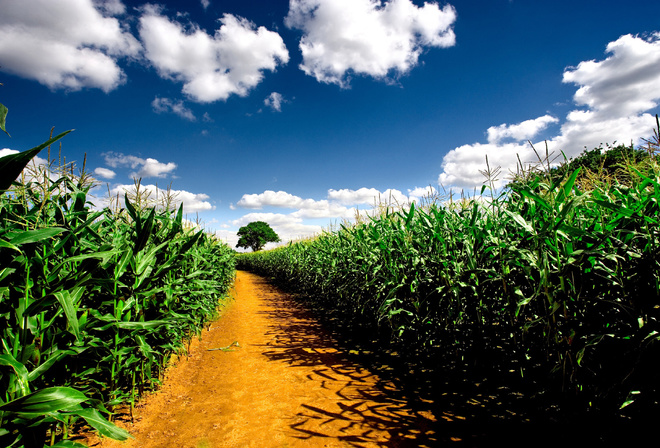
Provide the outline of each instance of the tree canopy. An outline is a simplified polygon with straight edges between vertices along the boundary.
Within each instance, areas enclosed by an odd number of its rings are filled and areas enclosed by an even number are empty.
[[[255,252],[261,250],[266,243],[271,242],[278,242],[282,240],[279,237],[267,223],[262,221],[250,222],[245,226],[240,228],[237,234],[240,237],[236,247],[250,248]]]

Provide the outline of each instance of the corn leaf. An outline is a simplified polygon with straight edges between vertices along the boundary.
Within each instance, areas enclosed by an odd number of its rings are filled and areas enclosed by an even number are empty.
[[[7,241],[0,239],[0,248],[6,248],[14,250],[19,252],[20,254],[21,252],[21,250],[16,246]]]
[[[0,406],[0,411],[25,414],[45,414],[67,409],[71,407],[86,401],[87,397],[81,392],[69,387],[50,387],[32,393],[4,404]]]
[[[5,366],[9,366],[13,368],[15,372],[21,395],[27,395],[29,392],[29,388],[28,373],[27,369],[23,364],[18,361],[10,354],[4,354],[0,356],[0,365]]]
[[[6,117],[8,113],[8,108],[2,104],[0,104],[0,129],[6,133],[9,137],[9,133],[6,130],[5,125],[6,127]]]
[[[131,437],[127,431],[118,427],[104,418],[97,409],[86,408],[86,409],[76,411],[75,414],[78,415],[86,420],[88,424],[96,429],[100,435],[116,440],[123,441]]]
[[[80,299],[84,292],[84,288],[76,288],[71,294],[69,290],[56,292],[55,291],[54,295],[64,311],[66,316],[71,333],[75,336],[77,340],[80,340],[80,333],[77,315],[76,312],[78,308],[76,304]]]
[[[51,227],[34,230],[24,231],[11,238],[9,242],[14,245],[17,246],[24,244],[34,243],[49,239],[66,231],[68,229],[57,227]]]
[[[29,372],[28,377],[27,377],[30,382],[34,381],[46,372],[55,364],[64,357],[69,354],[74,354],[77,352],[70,350],[58,350],[55,352],[50,354],[49,358],[41,364],[36,368]]]
[[[52,138],[38,146],[29,150],[14,154],[11,154],[0,158],[0,194],[6,191],[27,165],[40,151],[60,139],[71,131],[66,131]],[[2,127],[4,131],[4,121]]]
[[[155,320],[151,321],[141,322],[134,321],[130,321],[126,322],[122,321],[116,322],[116,326],[119,328],[133,330],[139,330],[152,329],[157,328],[163,325],[172,324],[172,320]]]
[[[528,232],[532,234],[536,233],[533,227],[527,223],[521,215],[515,212],[510,211],[505,209],[504,212],[509,216],[519,225]]]

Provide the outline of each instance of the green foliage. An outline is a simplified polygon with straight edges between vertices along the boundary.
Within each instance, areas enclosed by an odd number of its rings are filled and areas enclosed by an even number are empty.
[[[279,237],[267,223],[262,221],[255,221],[257,222],[252,222],[245,226],[240,228],[237,234],[240,237],[236,247],[251,248],[254,253],[262,249],[265,244],[269,242],[277,242],[281,241]]]
[[[121,403],[133,404],[140,393],[159,384],[165,367],[172,354],[185,351],[186,343],[200,332],[206,322],[217,315],[218,306],[225,297],[234,275],[234,256],[232,250],[204,232],[184,227],[182,206],[176,211],[138,208],[126,196],[124,209],[95,210],[89,202],[90,179],[84,172],[74,177],[72,167],[29,167],[0,198],[0,446],[42,446],[48,436],[53,446],[81,446],[66,440],[69,428],[80,418],[105,436],[122,439],[127,436],[102,416]],[[26,161],[38,153],[37,149],[0,159],[0,178],[10,183]]]
[[[6,117],[8,113],[8,108],[2,104],[0,104],[0,129],[6,133],[8,136],[9,134],[6,130],[5,125],[6,127]]]
[[[8,109],[5,105],[0,103],[0,129],[6,133],[8,136],[9,134],[6,130],[5,125],[6,127],[6,117],[8,113]],[[0,83],[0,86],[2,86],[2,83]]]
[[[586,150],[577,157],[551,170],[550,174],[554,181],[580,168],[582,172],[578,180],[579,184],[586,182],[589,186],[595,181],[628,185],[635,177],[631,171],[632,167],[646,171],[652,156],[649,152],[641,149],[636,149],[632,146],[620,145],[614,146],[606,145],[605,149],[601,146],[590,150]]]
[[[23,170],[34,157],[45,148],[59,140],[71,131],[66,131],[36,147],[29,150],[5,156],[0,159],[0,173],[3,175],[0,178],[0,194],[4,193],[11,185],[16,178],[20,175]]]
[[[655,405],[656,413],[660,396],[660,256],[660,167],[650,158],[645,175],[634,167],[628,169],[635,177],[625,184],[596,184],[584,191],[579,181],[584,167],[551,176],[538,175],[518,184],[488,202],[476,199],[459,204],[432,205],[422,209],[415,206],[308,240],[270,251],[238,255],[238,266],[264,274],[320,303],[344,311],[346,317],[358,323],[369,322],[392,341],[409,351],[426,350],[452,360],[448,365],[463,365],[472,371],[479,366],[501,372],[517,372],[531,392],[566,405],[613,414]]]

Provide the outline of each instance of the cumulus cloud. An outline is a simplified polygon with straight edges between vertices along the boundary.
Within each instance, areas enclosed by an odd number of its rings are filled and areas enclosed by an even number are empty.
[[[128,176],[135,178],[146,178],[153,177],[164,178],[178,167],[174,162],[162,163],[155,159],[151,158],[146,159],[131,155],[125,155],[121,153],[109,152],[104,154],[105,163],[112,168],[117,168],[128,167],[136,171],[131,172]]]
[[[351,219],[355,217],[357,212],[357,206],[366,205],[370,207],[381,204],[395,205],[406,205],[410,203],[435,194],[436,190],[432,187],[409,189],[407,195],[396,189],[388,189],[382,192],[374,188],[361,188],[357,190],[344,189],[336,190],[332,189],[328,190],[327,199],[318,200],[309,198],[305,199],[287,192],[267,190],[259,194],[244,194],[232,209],[237,207],[251,209],[261,209],[267,207],[283,208],[297,210],[285,216],[303,219],[317,219],[321,218],[342,219]]]
[[[93,0],[95,7],[103,12],[107,15],[120,15],[125,13],[126,9],[125,5],[119,0]]]
[[[301,198],[283,191],[277,191],[267,190],[263,193],[259,194],[244,194],[236,205],[241,208],[260,209],[265,206],[269,206],[289,208],[299,208],[305,201]]]
[[[215,236],[220,240],[225,243],[231,248],[235,248],[239,238],[236,231],[221,229],[214,231]]]
[[[583,61],[574,68],[568,68],[563,75],[563,82],[580,86],[574,96],[575,104],[588,106],[590,110],[605,117],[617,118],[636,115],[656,107],[660,98],[660,33],[656,33],[647,39],[630,35],[625,35],[607,45],[606,52],[611,55],[602,61]]]
[[[408,197],[411,202],[418,202],[426,198],[431,198],[435,197],[438,193],[438,191],[435,187],[431,186],[425,187],[418,187],[411,190],[410,188],[408,191]]]
[[[399,190],[393,189],[388,189],[383,191],[373,188],[361,188],[357,190],[345,189],[335,190],[331,188],[328,192],[328,198],[341,204],[348,205],[367,205],[372,206],[384,203],[395,205],[397,204],[402,205],[412,202],[410,197]]]
[[[581,111],[577,110],[569,113],[561,128],[561,134],[555,137],[549,141],[550,147],[562,150],[569,158],[580,154],[585,149],[591,149],[602,144],[617,142],[621,143],[638,145],[643,142],[642,138],[649,138],[652,134],[652,130],[655,126],[655,119],[653,115],[646,113],[638,115],[606,118],[593,111]]]
[[[558,156],[562,151],[568,158],[578,156],[583,150],[615,142],[638,145],[651,136],[655,121],[653,115],[647,112],[657,107],[660,95],[660,32],[646,37],[625,35],[607,45],[606,50],[607,57],[599,61],[583,61],[575,67],[568,67],[563,73],[563,82],[575,84],[578,88],[573,97],[574,103],[587,109],[574,109],[568,113],[560,126],[559,134],[546,140],[549,150]],[[452,150],[443,158],[439,182],[444,185],[465,188],[477,187],[483,183],[485,177],[479,171],[485,169],[485,158],[487,155],[491,167],[501,166],[503,175],[498,185],[503,185],[507,172],[515,172],[519,159],[524,164],[537,161],[537,157],[531,146],[523,141],[532,138],[549,125],[560,121],[549,115],[513,125],[502,125],[488,128],[488,144],[476,143],[463,145]],[[544,142],[536,142],[535,147],[545,153]]]
[[[196,117],[190,109],[185,106],[182,100],[177,101],[166,98],[157,97],[151,103],[154,111],[157,113],[166,113],[170,112],[190,121],[195,121]]]
[[[171,198],[171,207],[178,208],[183,202],[183,209],[184,213],[192,213],[211,210],[216,208],[208,201],[209,197],[207,194],[199,194],[181,190],[170,189],[169,192],[152,184],[147,185],[141,184],[140,190],[146,199],[147,203],[158,206],[162,206],[167,197]],[[130,198],[136,191],[136,186],[132,184],[130,185],[116,185],[109,191],[109,197],[118,198],[121,206],[124,206],[124,195],[128,194]],[[107,199],[100,202],[106,203]]]
[[[447,5],[441,8],[436,2],[425,2],[422,7],[415,6],[411,0],[390,0],[385,2],[370,0],[291,0],[289,12],[285,20],[286,26],[304,31],[299,45],[303,58],[300,68],[308,75],[313,76],[320,82],[337,84],[343,87],[348,87],[350,73],[383,79],[393,72],[399,75],[407,74],[416,65],[423,50],[429,47],[449,47],[455,45],[455,36],[452,27],[456,19],[456,12],[453,6]]]
[[[438,183],[444,186],[451,186],[463,189],[468,189],[476,188],[482,185],[487,178],[480,172],[486,169],[486,157],[488,157],[489,164],[492,168],[501,167],[508,174],[508,169],[515,171],[519,156],[524,163],[535,162],[533,149],[526,143],[487,144],[475,143],[461,146],[452,150],[443,158],[442,165],[443,172],[439,176]],[[502,186],[507,179],[501,175],[499,181],[495,183],[496,187]]]
[[[289,54],[279,34],[257,26],[246,19],[226,14],[219,20],[220,26],[212,37],[195,24],[184,25],[170,20],[161,14],[160,9],[149,5],[143,8],[143,14],[140,19],[139,32],[145,48],[145,55],[162,77],[184,83],[183,92],[192,100],[203,103],[226,99],[233,94],[245,97],[250,90],[261,82],[264,70],[274,71],[279,63],[286,64],[289,59]]]
[[[281,112],[282,103],[286,102],[281,94],[277,92],[272,92],[264,101],[264,105],[273,109],[274,111]]]
[[[329,218],[334,219],[349,219],[354,217],[356,213],[356,208],[349,208],[340,204],[332,203],[326,200],[314,201],[314,204],[303,207],[295,212],[291,213],[291,216],[307,219]]]
[[[147,158],[144,163],[141,167],[140,170],[134,173],[131,173],[131,177],[142,178],[156,177],[163,178],[165,177],[175,169],[178,168],[176,164],[172,162],[166,163],[162,163],[155,159],[151,158]]]
[[[111,167],[114,168],[130,166],[131,168],[135,168],[140,165],[144,163],[144,159],[140,158],[136,156],[122,154],[122,153],[109,152],[103,154],[106,164]]]
[[[249,213],[236,220],[232,221],[231,224],[237,227],[244,226],[254,221],[263,221],[268,223],[272,226],[284,225],[302,221],[301,219],[292,217],[288,214],[276,213],[266,213],[257,212],[253,213]]]
[[[125,82],[125,74],[117,64],[117,58],[137,56],[142,48],[138,42],[113,15],[122,14],[126,8],[119,0],[98,1],[86,0],[23,0],[3,2],[0,17],[0,66],[3,71],[34,80],[53,89],[79,90],[83,88],[98,88],[107,93]]]
[[[342,204],[350,205],[353,204],[369,204],[373,205],[378,199],[380,195],[380,191],[374,188],[361,188],[357,190],[345,189],[335,190],[331,188],[328,192],[328,198],[336,201]]]
[[[558,119],[549,115],[544,115],[544,116],[534,119],[527,120],[515,125],[510,125],[504,124],[488,128],[487,133],[489,143],[494,144],[500,143],[504,139],[510,138],[516,141],[521,141],[530,139],[536,136],[538,133],[547,128],[549,124],[558,122]]]
[[[287,216],[292,216],[296,218],[349,218],[354,216],[355,210],[336,203],[332,203],[327,200],[304,199],[283,191],[274,191],[268,190],[260,194],[244,194],[236,205],[238,207],[252,209],[261,209],[265,207],[272,207],[294,209],[298,210]]]
[[[100,167],[96,168],[95,167],[94,173],[96,176],[105,179],[113,179],[116,175],[116,173],[112,170],[106,168]]]

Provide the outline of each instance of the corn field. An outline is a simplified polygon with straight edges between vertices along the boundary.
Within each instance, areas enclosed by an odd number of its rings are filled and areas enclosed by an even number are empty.
[[[16,447],[83,446],[67,439],[74,424],[85,422],[105,436],[122,440],[129,435],[105,419],[117,405],[132,404],[141,393],[159,384],[164,370],[173,354],[184,353],[188,341],[200,333],[205,323],[215,316],[234,278],[234,252],[201,230],[195,231],[185,226],[182,205],[175,211],[145,207],[125,196],[124,207],[97,209],[88,201],[93,182],[83,171],[75,176],[71,166],[35,168],[12,185],[31,158],[63,136],[63,133],[36,148],[0,159],[0,224],[0,445]]]
[[[643,171],[630,166],[633,179],[628,185],[602,183],[590,190],[583,188],[579,169],[553,179],[548,173],[532,173],[489,199],[405,207],[397,211],[387,210],[380,216],[271,251],[239,254],[237,266],[268,276],[310,300],[344,312],[343,316],[358,323],[370,322],[385,339],[411,353],[424,351],[468,366],[514,372],[536,392],[574,409],[615,414],[658,406],[660,375],[660,169],[652,157]]]

